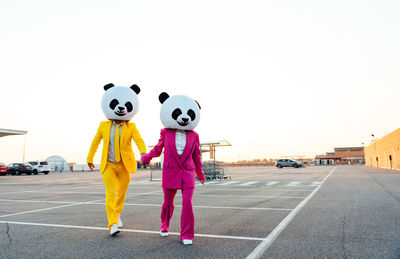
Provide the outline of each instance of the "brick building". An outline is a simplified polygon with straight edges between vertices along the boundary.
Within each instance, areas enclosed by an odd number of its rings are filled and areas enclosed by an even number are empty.
[[[368,166],[384,168],[393,169],[400,169],[400,128],[379,139],[372,142],[372,144],[365,148],[365,155],[366,165]]]
[[[362,147],[340,147],[338,148],[334,148],[334,152],[327,152],[326,154],[322,155],[317,155],[314,160],[314,164],[316,165],[320,165],[343,164],[362,164],[365,162],[364,157],[364,148]]]

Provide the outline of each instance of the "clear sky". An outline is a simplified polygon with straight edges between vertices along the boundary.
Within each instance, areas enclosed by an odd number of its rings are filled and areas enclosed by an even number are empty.
[[[139,112],[133,119],[147,145],[156,144],[162,127],[159,117],[158,95],[163,91],[173,94],[186,94],[196,99],[202,106],[201,121],[196,129],[202,141],[226,139],[234,146],[219,149],[217,159],[228,161],[296,155],[314,156],[331,150],[336,146],[360,146],[371,142],[371,132],[378,138],[400,126],[400,0],[357,1],[345,0],[286,1],[248,0],[244,1],[218,0],[189,1],[185,0],[103,1],[1,0],[0,5],[0,94],[0,128],[27,130],[26,145],[26,160],[44,159],[51,155],[61,155],[70,162],[83,163],[100,121],[106,120],[99,105],[106,83],[129,86],[135,82],[141,87]],[[24,136],[0,137],[0,162],[21,162]]]

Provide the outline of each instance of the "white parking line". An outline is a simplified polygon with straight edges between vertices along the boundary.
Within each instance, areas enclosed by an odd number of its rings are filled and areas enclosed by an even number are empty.
[[[315,188],[311,189],[270,189],[269,187],[265,187],[265,188],[261,189],[263,188],[258,189],[258,191],[267,192],[308,192],[312,192],[314,189]],[[202,188],[197,188],[196,191],[206,190],[219,191],[226,191],[249,192],[249,190],[248,189],[240,188],[242,189],[236,188],[212,188],[208,189],[206,186],[205,188],[201,187]],[[282,186],[283,188],[285,187],[283,186]],[[218,185],[213,185],[216,186]],[[262,187],[264,187],[263,185]]]
[[[50,224],[39,223],[27,222],[5,221],[0,221],[0,223],[5,224],[25,225],[32,226],[54,227],[58,228],[81,229],[92,230],[109,231],[109,229],[104,227],[81,226],[72,225]],[[221,239],[229,239],[244,240],[259,241],[263,240],[263,238],[253,237],[233,236],[221,235],[199,234],[195,234],[195,237],[203,237]],[[140,230],[130,229],[120,229],[121,232],[130,232],[137,233],[152,234],[159,235],[159,231]],[[176,235],[176,236],[180,235],[180,233],[174,232],[169,232],[169,235]]]
[[[271,186],[279,183],[281,181],[271,181],[267,183],[266,186]]]
[[[284,199],[302,199],[307,198],[304,196],[297,197],[293,196],[277,196],[259,195],[225,195],[221,194],[215,195],[209,194],[211,195],[205,194],[195,194],[195,197],[221,197],[221,198],[225,197],[244,198],[265,198]]]
[[[263,254],[279,235],[286,227],[297,214],[307,203],[315,194],[322,186],[323,184],[334,171],[335,171],[336,167],[330,171],[330,173],[322,180],[321,184],[298,205],[297,205],[295,209],[290,212],[280,223],[258,246],[252,251],[252,253],[247,256],[247,259],[256,259],[260,258]]]
[[[2,185],[24,185],[41,184],[54,183],[58,183],[67,181],[76,180],[83,180],[80,178],[67,178],[63,179],[49,181],[33,182],[26,181],[28,182],[14,182],[0,183],[0,187]]]
[[[239,207],[229,206],[231,207],[223,206],[203,206],[199,205],[197,206],[193,206],[193,208],[210,209],[222,209],[243,210],[258,210],[279,211],[290,211],[293,209],[285,208],[277,208],[255,207]],[[0,202],[4,202],[35,203],[46,203],[63,204],[80,205],[76,202],[62,201],[53,201],[31,200],[16,200],[4,199],[0,199]],[[124,206],[133,206],[154,207],[160,207],[163,205],[161,204],[149,204],[129,203],[125,203]],[[104,205],[104,203],[94,202],[87,203],[83,202],[83,204],[88,205]],[[175,205],[175,207],[182,207],[182,205]],[[37,210],[38,212],[42,210]]]
[[[15,191],[11,192],[8,192],[0,193],[0,195],[9,194],[23,193],[36,192],[34,191]]]
[[[244,183],[242,184],[237,185],[239,186],[249,186],[257,183],[260,181],[251,181],[249,182]]]
[[[291,182],[285,186],[293,187],[298,185],[301,183],[298,181],[295,181]]]
[[[217,184],[216,185],[220,186],[224,186],[237,183],[240,181],[230,181],[228,182]]]
[[[322,184],[322,182],[320,181],[313,181],[310,186],[317,186]]]
[[[95,203],[100,201],[104,201],[104,199],[100,199],[100,200],[89,201],[85,202],[78,202],[70,204],[52,207],[34,210],[26,211],[17,213],[2,215],[0,217],[1,218],[19,215],[32,213],[37,212],[45,211],[54,209],[58,209],[60,208],[73,206],[86,204]],[[134,194],[128,195],[127,193],[126,197],[142,195],[144,195],[158,192],[162,192],[160,191],[153,191],[153,192]]]

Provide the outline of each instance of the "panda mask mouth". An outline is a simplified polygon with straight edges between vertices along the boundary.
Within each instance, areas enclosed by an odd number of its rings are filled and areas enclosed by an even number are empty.
[[[180,126],[184,126],[183,127],[188,125],[189,123],[189,121],[185,121],[187,122],[183,121],[183,122],[177,121],[177,122]]]

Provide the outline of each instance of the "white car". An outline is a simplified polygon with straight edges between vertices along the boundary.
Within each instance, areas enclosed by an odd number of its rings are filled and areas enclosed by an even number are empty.
[[[47,161],[30,161],[32,162],[27,162],[34,167],[34,174],[37,175],[38,173],[42,173],[47,174],[50,172],[50,166]]]

